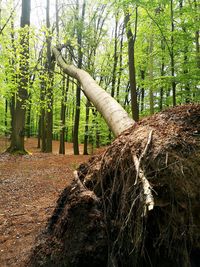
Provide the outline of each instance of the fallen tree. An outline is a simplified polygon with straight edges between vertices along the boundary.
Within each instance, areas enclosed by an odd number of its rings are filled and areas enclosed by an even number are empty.
[[[115,129],[117,137],[110,147],[84,164],[80,165],[74,176],[74,182],[64,190],[58,200],[57,206],[44,231],[38,238],[36,245],[27,263],[29,267],[43,266],[47,267],[56,266],[83,267],[114,266],[159,266],[181,266],[185,267],[194,266],[199,266],[200,248],[200,215],[199,211],[200,189],[200,105],[188,105],[174,108],[155,115],[136,124],[130,118],[126,127],[122,130],[117,130],[117,124],[122,121],[115,120],[115,128],[111,127],[113,120],[109,120],[111,130]],[[66,72],[79,80],[84,86],[85,92],[90,100],[90,91],[96,86],[88,77],[82,70],[78,70],[65,64]],[[53,50],[59,65],[63,67],[58,58],[62,59],[59,51]],[[123,111],[123,116],[128,117]]]
[[[98,85],[92,77],[85,71],[77,68],[73,65],[67,65],[62,56],[59,50],[54,47],[53,52],[58,65],[62,68],[65,73],[79,81],[82,87],[82,90],[91,102],[102,115],[113,133],[116,137],[120,134],[135,123],[128,115],[126,111],[122,108],[120,104]]]

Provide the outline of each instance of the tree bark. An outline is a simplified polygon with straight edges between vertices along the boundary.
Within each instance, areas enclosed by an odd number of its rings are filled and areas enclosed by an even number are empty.
[[[123,24],[121,34],[120,47],[119,62],[119,70],[118,74],[117,87],[117,97],[116,97],[118,102],[120,102],[120,98],[119,96],[120,92],[118,91],[120,91],[121,77],[123,68],[122,67],[123,47],[123,42],[124,30],[124,26]]]
[[[199,35],[200,37],[200,32],[199,27],[195,32],[195,38],[196,52],[196,56],[197,66],[200,70],[200,44],[199,39],[200,39]],[[194,0],[195,10],[196,10],[196,14],[200,14],[199,13],[200,7],[196,0]],[[199,23],[199,16],[197,15],[197,20]]]
[[[143,85],[142,83],[141,94],[141,106],[140,109],[142,113],[144,110],[144,84]],[[141,69],[140,71],[141,77],[141,78],[143,82],[144,83],[145,77],[145,71]]]
[[[67,78],[66,85],[65,82],[66,78],[64,75],[63,78],[63,90],[62,94],[61,111],[61,124],[60,137],[60,141],[59,154],[65,154],[65,135],[66,129],[65,125],[66,115],[66,107],[67,97],[69,86],[69,76],[67,76]]]
[[[48,81],[46,83],[47,89],[46,87],[47,104],[47,108],[45,116],[46,130],[46,147],[45,152],[47,153],[52,152],[52,141],[53,135],[52,137],[53,127],[53,91],[52,87],[53,83],[53,76],[54,64],[51,57],[51,46],[50,27],[50,0],[47,0],[46,15],[46,25],[48,32],[48,36],[46,37],[47,49],[47,57],[46,68],[48,77]]]
[[[31,0],[22,0],[22,6],[21,21],[20,26],[22,30],[20,34],[20,39],[21,39],[20,43],[21,47],[20,60],[20,68],[19,66],[20,71],[18,89],[16,101],[16,105],[14,109],[12,120],[12,127],[11,144],[7,152],[26,153],[24,146],[25,126],[26,103],[28,96],[27,89],[28,85],[29,69],[29,61],[28,63],[29,55],[29,28],[25,29],[26,26],[30,27],[30,16]]]
[[[170,0],[170,9],[171,15],[170,13],[171,17],[171,50],[170,54],[171,64],[171,68],[172,84],[172,96],[173,106],[176,106],[176,89],[175,74],[175,70],[174,53],[174,17],[173,4],[173,0]]]
[[[150,37],[149,50],[149,58],[150,56],[149,65],[149,78],[150,82],[149,95],[150,114],[151,115],[155,114],[154,113],[154,102],[153,85],[153,35],[152,33]]]
[[[125,20],[124,18],[127,35],[128,43],[128,58],[129,64],[128,62],[129,68],[129,76],[130,82],[131,100],[131,104],[132,116],[135,121],[138,121],[139,119],[139,113],[137,97],[136,79],[135,60],[135,44],[137,29],[137,15],[138,17],[137,6],[136,9],[135,28],[135,34],[133,35],[130,24],[130,16],[129,11],[126,10],[125,13]]]
[[[187,31],[185,25],[185,23],[183,15],[183,0],[179,0],[180,12],[180,17],[182,26],[182,30],[184,34],[185,37],[183,41],[184,45],[183,54],[184,57],[183,72],[186,80],[184,81],[185,93],[185,102],[188,103],[189,103],[191,99],[190,90],[190,86],[188,80],[188,72],[189,74],[188,65],[188,46],[187,35]]]
[[[79,83],[77,84],[76,93],[76,105],[75,120],[74,124],[73,141],[74,155],[79,155],[79,130],[80,112],[80,103],[81,91],[81,87]],[[86,1],[84,0],[82,8],[82,13],[81,18],[78,25],[77,32],[78,51],[78,68],[82,68],[83,53],[82,50],[82,39],[83,29],[83,25],[85,14]],[[77,1],[77,14],[79,11],[79,1]]]
[[[160,73],[162,78],[165,74],[165,64],[164,59],[165,61],[164,57],[165,49],[165,44],[163,40],[161,40],[162,57],[161,62],[161,66]],[[163,98],[164,90],[163,85],[161,85],[160,90],[159,106],[159,110],[162,111],[163,107]]]
[[[112,74],[112,79],[111,92],[111,96],[114,97],[115,93],[116,77],[116,73],[118,61],[118,55],[117,51],[118,41],[118,33],[117,35],[118,27],[118,15],[117,13],[115,20],[115,24],[114,41],[114,52],[113,56],[114,60]]]
[[[53,48],[53,52],[55,56],[56,60],[58,64],[63,70],[67,74],[72,77],[76,79],[81,83],[83,91],[90,101],[102,115],[113,133],[116,136],[120,135],[123,131],[130,127],[134,125],[134,120],[129,117],[127,113],[115,99],[114,99],[98,85],[90,75],[86,71],[79,69],[72,65],[67,65],[62,57],[61,53],[55,48]]]
[[[88,155],[88,147],[89,131],[89,118],[90,108],[90,104],[89,100],[87,100],[86,107],[86,114],[85,123],[85,127],[84,142],[84,149],[83,153],[84,155]]]
[[[8,124],[7,120],[8,112],[8,101],[9,100],[5,99],[5,111],[4,120],[5,132],[5,136],[7,136],[8,132]]]

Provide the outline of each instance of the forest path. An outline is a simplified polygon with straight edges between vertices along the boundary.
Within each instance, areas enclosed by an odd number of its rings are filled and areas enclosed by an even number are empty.
[[[37,140],[31,138],[26,143],[26,148],[33,154],[22,156],[13,156],[6,154],[0,154],[0,267],[21,267],[29,254],[32,246],[37,235],[45,225],[53,210],[56,204],[56,200],[59,194],[72,179],[74,169],[82,162],[86,161],[89,156],[73,156],[72,144],[67,144],[67,151],[68,155],[60,155],[39,153],[36,147]],[[55,141],[53,145],[55,154],[58,150],[58,142]],[[6,141],[1,139],[1,149]]]

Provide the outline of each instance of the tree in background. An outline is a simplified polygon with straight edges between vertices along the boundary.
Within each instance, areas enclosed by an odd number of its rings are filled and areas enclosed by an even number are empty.
[[[21,29],[20,34],[20,57],[19,70],[18,85],[18,89],[16,95],[15,101],[12,102],[12,108],[13,112],[11,113],[12,117],[12,123],[11,144],[8,150],[9,152],[26,153],[24,146],[25,126],[26,104],[27,104],[28,96],[29,71],[29,32],[30,20],[31,0],[22,0],[22,4],[21,21],[20,25]]]
[[[47,13],[38,17],[37,27],[31,27],[31,34],[29,38],[29,55],[27,68],[28,94],[25,101],[19,101],[26,112],[26,135],[42,137],[42,151],[51,151],[51,138],[60,139],[60,153],[65,153],[64,149],[65,141],[74,142],[75,153],[79,153],[79,143],[84,143],[84,153],[88,154],[88,145],[95,146],[104,145],[110,143],[113,136],[98,111],[91,105],[80,91],[80,87],[72,78],[68,78],[51,62],[51,47],[57,44],[64,45],[63,54],[67,61],[89,72],[94,79],[124,107],[129,114],[135,114],[134,119],[153,113],[173,105],[188,102],[196,102],[200,101],[199,86],[199,6],[197,1],[154,1],[149,2],[145,0],[137,1],[137,5],[131,1],[97,1],[87,0],[87,4],[83,1],[57,1],[49,1],[49,19]],[[19,30],[17,26],[17,18],[12,1],[0,1],[1,14],[0,23],[0,39],[1,43],[0,58],[2,67],[0,71],[0,134],[8,133],[14,126],[11,117],[15,117],[16,101],[22,99],[19,95],[19,83],[22,71],[19,67],[22,57],[22,50],[19,44]],[[45,10],[46,1],[40,3]],[[49,145],[47,150],[47,134]],[[34,7],[33,14],[38,7]],[[9,2],[9,6],[4,4]]]
[[[134,35],[131,28],[130,15],[128,7],[125,11],[125,20],[124,18],[126,30],[128,42],[128,57],[129,75],[130,86],[131,98],[131,104],[132,116],[135,121],[138,121],[139,119],[139,111],[137,97],[136,75],[135,60],[135,46],[137,31],[138,10],[138,9],[137,5],[135,8],[135,16]]]

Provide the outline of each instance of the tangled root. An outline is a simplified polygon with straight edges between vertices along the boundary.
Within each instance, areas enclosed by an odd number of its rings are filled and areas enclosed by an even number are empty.
[[[39,243],[34,250],[29,263],[34,261],[34,265],[28,266],[68,266],[72,267],[87,266],[126,266],[151,266],[155,267],[174,266],[199,266],[200,250],[200,215],[199,211],[200,201],[200,105],[187,105],[168,110],[144,120],[126,131],[113,142],[111,146],[100,155],[93,158],[87,163],[80,165],[73,184],[61,196],[58,201],[57,207],[49,223],[45,234],[41,235]],[[52,244],[52,240],[59,247],[56,251]],[[47,249],[49,262],[45,261]],[[85,266],[83,259],[87,259]],[[35,264],[39,262],[40,257],[40,265]]]

